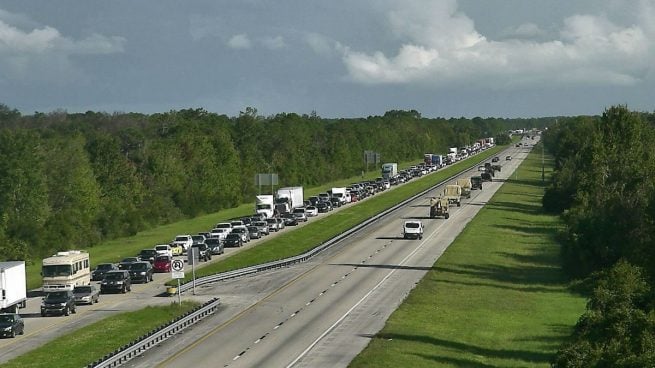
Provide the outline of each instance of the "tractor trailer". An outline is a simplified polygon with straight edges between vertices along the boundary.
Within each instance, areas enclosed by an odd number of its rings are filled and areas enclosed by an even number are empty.
[[[0,312],[13,313],[18,313],[18,308],[25,308],[27,290],[26,283],[25,261],[10,261],[8,262],[0,262]]]

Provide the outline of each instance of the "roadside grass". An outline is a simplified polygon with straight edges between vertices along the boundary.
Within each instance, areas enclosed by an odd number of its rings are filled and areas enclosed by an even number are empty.
[[[360,203],[347,207],[340,211],[321,218],[293,231],[287,232],[260,244],[256,247],[246,249],[222,260],[205,266],[196,270],[196,278],[200,277],[282,259],[297,255],[307,251],[379,213],[455,174],[473,162],[480,161],[492,156],[505,147],[495,147],[475,156],[470,160],[462,161],[425,177],[413,180],[390,191],[378,194]],[[192,281],[191,274],[180,282]],[[178,281],[170,280],[167,285],[175,285]]]
[[[138,311],[118,314],[81,328],[71,333],[64,335],[2,365],[3,368],[23,367],[48,368],[83,367],[160,326],[191,310],[199,305],[198,303],[184,302],[180,304],[172,304],[168,306],[150,306]]]
[[[283,235],[221,261],[198,269],[195,276],[205,275],[284,258],[301,253],[373,215],[375,208],[385,209],[417,192],[422,188],[427,188],[440,180],[453,174],[471,162],[490,157],[507,146],[496,146],[468,159],[457,163],[424,178],[416,179],[390,192],[383,193],[343,211],[333,214],[300,229],[292,231],[288,231]],[[216,223],[235,218],[247,216],[253,213],[254,199],[252,203],[243,204],[237,207],[157,227],[140,232],[134,236],[107,241],[87,249],[90,254],[91,266],[107,262],[118,262],[123,258],[137,255],[140,250],[153,247],[157,244],[167,244],[178,234],[193,234],[211,229]],[[316,187],[305,189],[305,199],[333,187],[345,186],[350,183],[373,179],[381,175],[378,169],[365,173],[363,180],[361,175],[339,180]],[[28,290],[41,287],[41,259],[26,265]],[[381,198],[393,193],[393,197],[383,202],[391,201],[386,207],[377,203]],[[371,202],[372,209],[361,209],[368,215],[360,216],[360,208],[367,206]],[[403,162],[399,167],[408,167],[418,162]],[[336,218],[326,223],[327,218]],[[352,211],[353,207],[358,211]],[[349,215],[356,218],[348,218]]]
[[[585,299],[568,291],[566,279],[560,267],[559,248],[554,237],[561,225],[558,217],[543,213],[541,203],[544,187],[541,180],[541,154],[531,153],[520,167],[470,223],[388,320],[384,328],[373,338],[365,350],[351,362],[350,367],[475,367],[480,368],[503,367],[548,367],[560,344],[565,341],[585,307]],[[552,162],[547,161],[547,176],[552,172]]]

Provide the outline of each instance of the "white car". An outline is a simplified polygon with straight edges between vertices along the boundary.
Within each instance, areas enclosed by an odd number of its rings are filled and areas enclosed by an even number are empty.
[[[167,244],[159,244],[154,247],[157,253],[157,255],[166,255],[171,257],[173,256],[172,252],[173,254],[172,248]]]
[[[177,235],[173,242],[173,246],[177,246],[182,247],[183,251],[185,251],[189,249],[193,244],[193,240],[191,236],[192,235]]]
[[[231,231],[230,229],[226,228],[214,228],[216,229],[212,229],[211,234],[210,232],[211,237],[215,237],[218,238],[222,241],[224,241],[227,236]]]
[[[318,215],[318,210],[316,206],[308,206],[305,208],[305,212],[308,217],[313,217]]]

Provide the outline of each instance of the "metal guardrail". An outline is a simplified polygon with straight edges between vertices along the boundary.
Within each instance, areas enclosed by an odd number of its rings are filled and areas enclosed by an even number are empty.
[[[202,277],[195,280],[195,286],[199,286],[253,274],[264,271],[278,268],[287,267],[294,264],[306,261],[344,239],[368,226],[370,224],[388,215],[409,203],[453,179],[465,172],[470,170],[489,158],[481,160],[470,166],[441,181],[425,190],[403,201],[349,229],[308,251],[302,254],[284,259],[247,267],[241,269],[223,272]],[[193,281],[191,280],[181,285],[178,292],[181,293],[193,288]]]
[[[196,309],[183,315],[167,324],[159,327],[129,344],[124,346],[96,361],[88,365],[87,368],[104,368],[117,367],[140,355],[147,350],[159,344],[174,335],[204,318],[216,312],[220,303],[219,298],[214,298]]]

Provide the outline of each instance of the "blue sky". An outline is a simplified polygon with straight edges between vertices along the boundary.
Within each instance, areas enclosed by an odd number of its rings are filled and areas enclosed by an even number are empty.
[[[580,0],[576,1],[493,0],[323,1],[188,0],[184,1],[0,0],[0,102],[28,114],[62,109],[72,112],[96,111],[153,113],[186,108],[199,108],[233,116],[251,105],[264,115],[286,112],[309,113],[314,110],[322,117],[358,117],[381,114],[390,109],[415,109],[429,117],[530,117],[564,115],[598,114],[612,104],[626,104],[633,110],[653,111],[655,88],[655,1]]]

